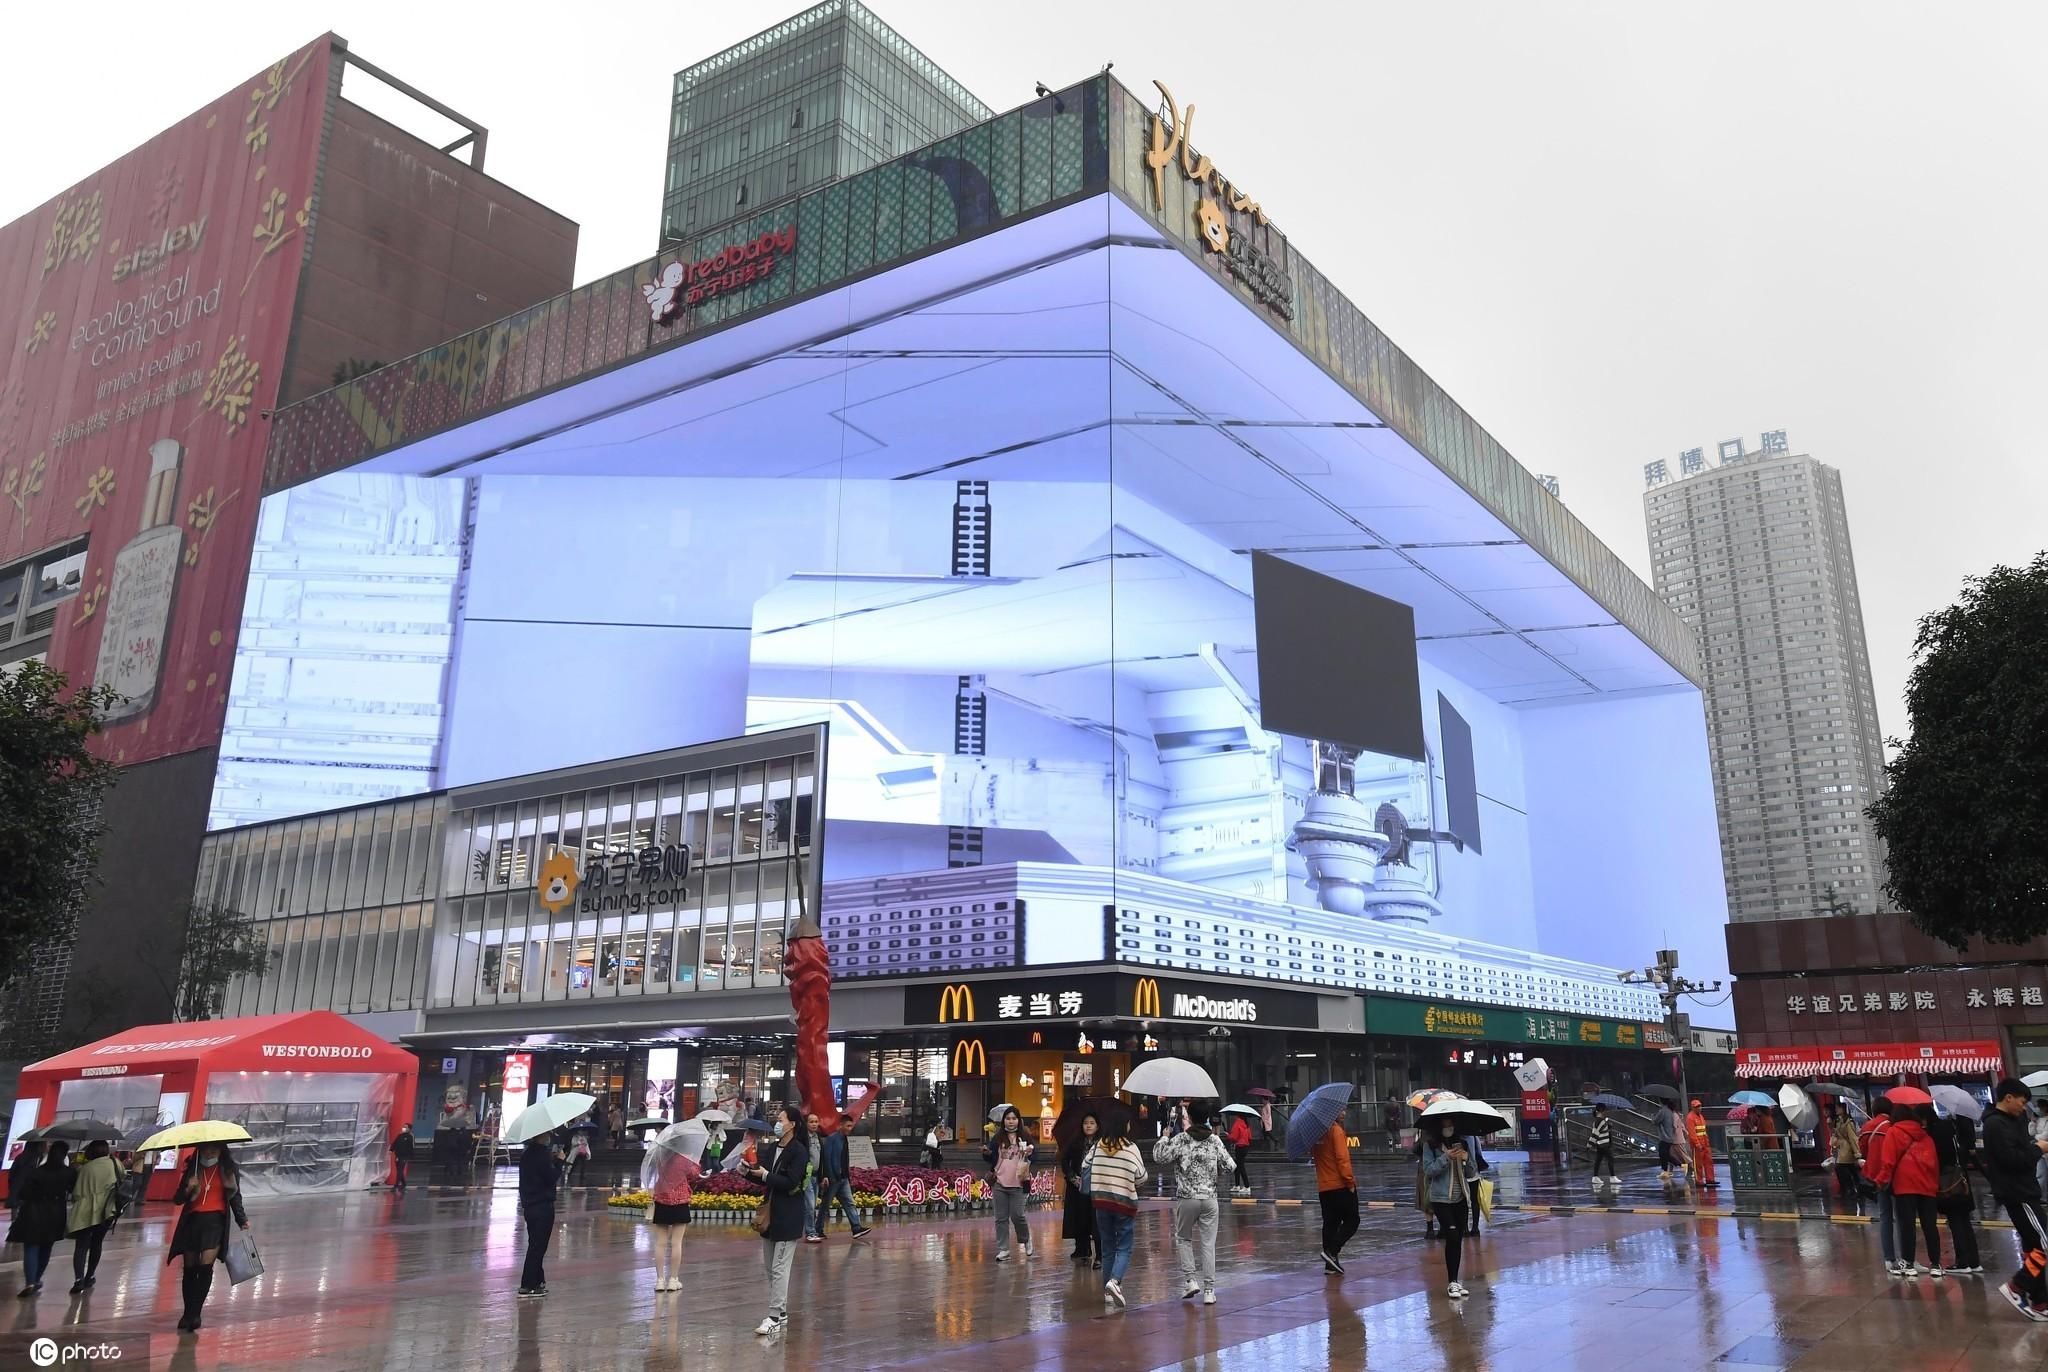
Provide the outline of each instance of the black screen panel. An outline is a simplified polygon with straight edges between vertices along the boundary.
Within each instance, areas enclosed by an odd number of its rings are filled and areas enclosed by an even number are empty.
[[[1252,554],[1261,723],[1269,731],[1350,745],[1360,750],[1416,760],[1425,758],[1413,609],[1409,606],[1261,552]]]
[[[1441,752],[1447,799],[1447,831],[1462,841],[1466,849],[1476,854],[1481,852],[1480,818],[1471,729],[1468,723],[1443,695],[1439,693]]]

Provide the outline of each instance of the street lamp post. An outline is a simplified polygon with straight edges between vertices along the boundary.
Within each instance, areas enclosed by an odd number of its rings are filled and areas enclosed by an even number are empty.
[[[1665,949],[1658,952],[1655,965],[1639,972],[1626,971],[1619,974],[1619,980],[1627,984],[1646,984],[1656,988],[1665,1010],[1664,1020],[1669,1046],[1667,1051],[1676,1055],[1679,1069],[1679,1088],[1682,1106],[1690,1100],[1686,1078],[1686,1054],[1690,1039],[1690,1018],[1679,1010],[1680,997],[1690,994],[1709,994],[1720,990],[1722,983],[1717,980],[1710,984],[1691,981],[1680,975],[1678,954],[1675,950]]]

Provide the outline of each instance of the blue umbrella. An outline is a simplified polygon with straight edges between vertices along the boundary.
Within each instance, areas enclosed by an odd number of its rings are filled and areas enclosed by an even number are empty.
[[[1285,1150],[1289,1159],[1298,1162],[1306,1159],[1315,1143],[1342,1117],[1355,1088],[1352,1083],[1330,1083],[1313,1091],[1296,1106],[1288,1122]]]
[[[1777,1104],[1776,1098],[1766,1093],[1755,1090],[1743,1090],[1733,1094],[1730,1098],[1731,1104],[1770,1107]]]
[[[1590,1098],[1590,1104],[1597,1106],[1604,1106],[1611,1109],[1633,1110],[1635,1107],[1633,1102],[1626,1098],[1612,1093],[1597,1093]]]

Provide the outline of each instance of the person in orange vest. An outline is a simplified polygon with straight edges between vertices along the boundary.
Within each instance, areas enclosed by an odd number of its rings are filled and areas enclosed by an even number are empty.
[[[1694,1182],[1698,1186],[1709,1189],[1719,1189],[1711,1152],[1708,1128],[1701,1101],[1694,1099],[1686,1119],[1688,1141],[1691,1147]]]

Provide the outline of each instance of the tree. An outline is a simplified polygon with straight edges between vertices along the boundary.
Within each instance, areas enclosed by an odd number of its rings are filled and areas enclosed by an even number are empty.
[[[380,361],[373,361],[356,358],[349,358],[336,365],[331,375],[331,381],[334,386],[342,386],[355,379],[380,369],[385,364]]]
[[[69,693],[66,677],[32,659],[0,670],[0,856],[0,985],[10,985],[50,949],[67,946],[95,878],[103,826],[99,802],[116,774],[113,764],[89,751],[90,742],[104,727],[105,712],[120,699],[109,687]]]
[[[1958,602],[1919,621],[1907,700],[1911,735],[1887,770],[1890,790],[1867,808],[1876,834],[1888,849],[1887,893],[1918,929],[1959,949],[1972,937],[2015,944],[2048,933],[2048,552],[2023,568],[1998,566],[1982,577],[1968,578]]]
[[[269,950],[266,938],[248,914],[225,904],[187,902],[184,908],[184,946],[176,995],[176,1019],[196,1022],[220,1017],[225,991],[234,978],[241,975],[261,976],[269,965]]]

